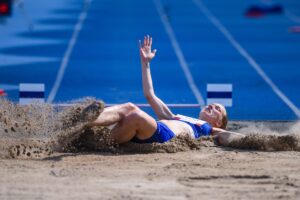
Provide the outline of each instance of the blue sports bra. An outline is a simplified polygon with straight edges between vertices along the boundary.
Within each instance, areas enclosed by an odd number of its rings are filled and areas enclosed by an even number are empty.
[[[172,119],[184,122],[191,126],[191,127],[193,130],[196,139],[202,136],[207,136],[211,134],[212,130],[212,126],[208,123],[205,121],[194,118],[189,117],[182,115],[177,115]]]

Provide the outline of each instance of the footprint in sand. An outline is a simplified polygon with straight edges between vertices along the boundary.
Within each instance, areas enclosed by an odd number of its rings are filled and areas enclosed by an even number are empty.
[[[41,147],[34,145],[28,145],[22,144],[20,145],[15,145],[9,148],[9,154],[11,158],[21,158],[25,159],[34,158],[42,158],[50,155],[53,153],[51,149],[46,146],[45,147]]]

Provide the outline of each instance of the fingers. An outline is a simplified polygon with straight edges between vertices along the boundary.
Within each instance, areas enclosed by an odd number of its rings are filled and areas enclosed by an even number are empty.
[[[142,48],[146,46],[149,46],[151,49],[152,43],[152,36],[151,38],[149,35],[145,36],[144,37],[143,45],[140,39],[139,42],[139,47]]]
[[[151,52],[155,55],[157,51],[157,49],[155,49]]]
[[[147,46],[147,38],[148,37],[144,36],[144,46]]]
[[[140,54],[142,57],[146,57],[146,55],[144,51],[140,40],[139,42],[140,50]]]
[[[143,46],[142,46],[140,42],[140,47],[147,46],[150,46],[151,48],[152,44],[152,36],[151,38],[149,35],[145,36],[144,37]]]
[[[150,36],[148,35],[146,36],[145,37],[145,46],[149,46],[150,40]]]

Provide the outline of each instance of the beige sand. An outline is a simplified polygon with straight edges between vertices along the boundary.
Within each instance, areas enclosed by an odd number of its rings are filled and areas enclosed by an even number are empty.
[[[231,122],[228,129],[249,135],[244,139],[233,143],[228,147],[216,146],[210,138],[204,138],[196,141],[185,138],[178,138],[163,145],[159,144],[145,145],[129,144],[118,146],[113,145],[105,140],[106,129],[99,128],[85,131],[78,135],[72,143],[63,143],[81,127],[83,123],[76,123],[82,105],[60,113],[54,112],[50,105],[38,105],[26,108],[21,108],[9,102],[0,102],[0,199],[108,199],[265,199],[300,199],[300,141],[299,137],[300,123],[293,122]]]
[[[0,199],[88,199],[265,199],[300,199],[300,152],[291,151],[271,152],[246,151],[215,147],[207,147],[203,146],[200,150],[172,153],[130,154],[121,155],[106,153],[57,153],[46,159],[42,160],[0,159]]]

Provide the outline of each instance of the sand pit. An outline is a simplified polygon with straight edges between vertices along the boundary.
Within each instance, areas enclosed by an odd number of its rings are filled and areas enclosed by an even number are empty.
[[[178,138],[166,144],[140,145],[131,143],[119,146],[107,140],[106,136],[110,132],[105,128],[97,128],[81,130],[85,123],[84,121],[78,122],[80,110],[92,100],[88,100],[64,111],[59,111],[49,105],[34,105],[27,107],[19,107],[5,100],[1,100],[0,109],[0,132],[1,136],[0,143],[0,199],[300,199],[300,159],[299,136],[300,124],[295,122],[233,122],[229,123],[229,129],[243,133],[248,136],[242,140],[236,141],[227,147],[217,146],[210,137],[195,141],[185,138]]]

